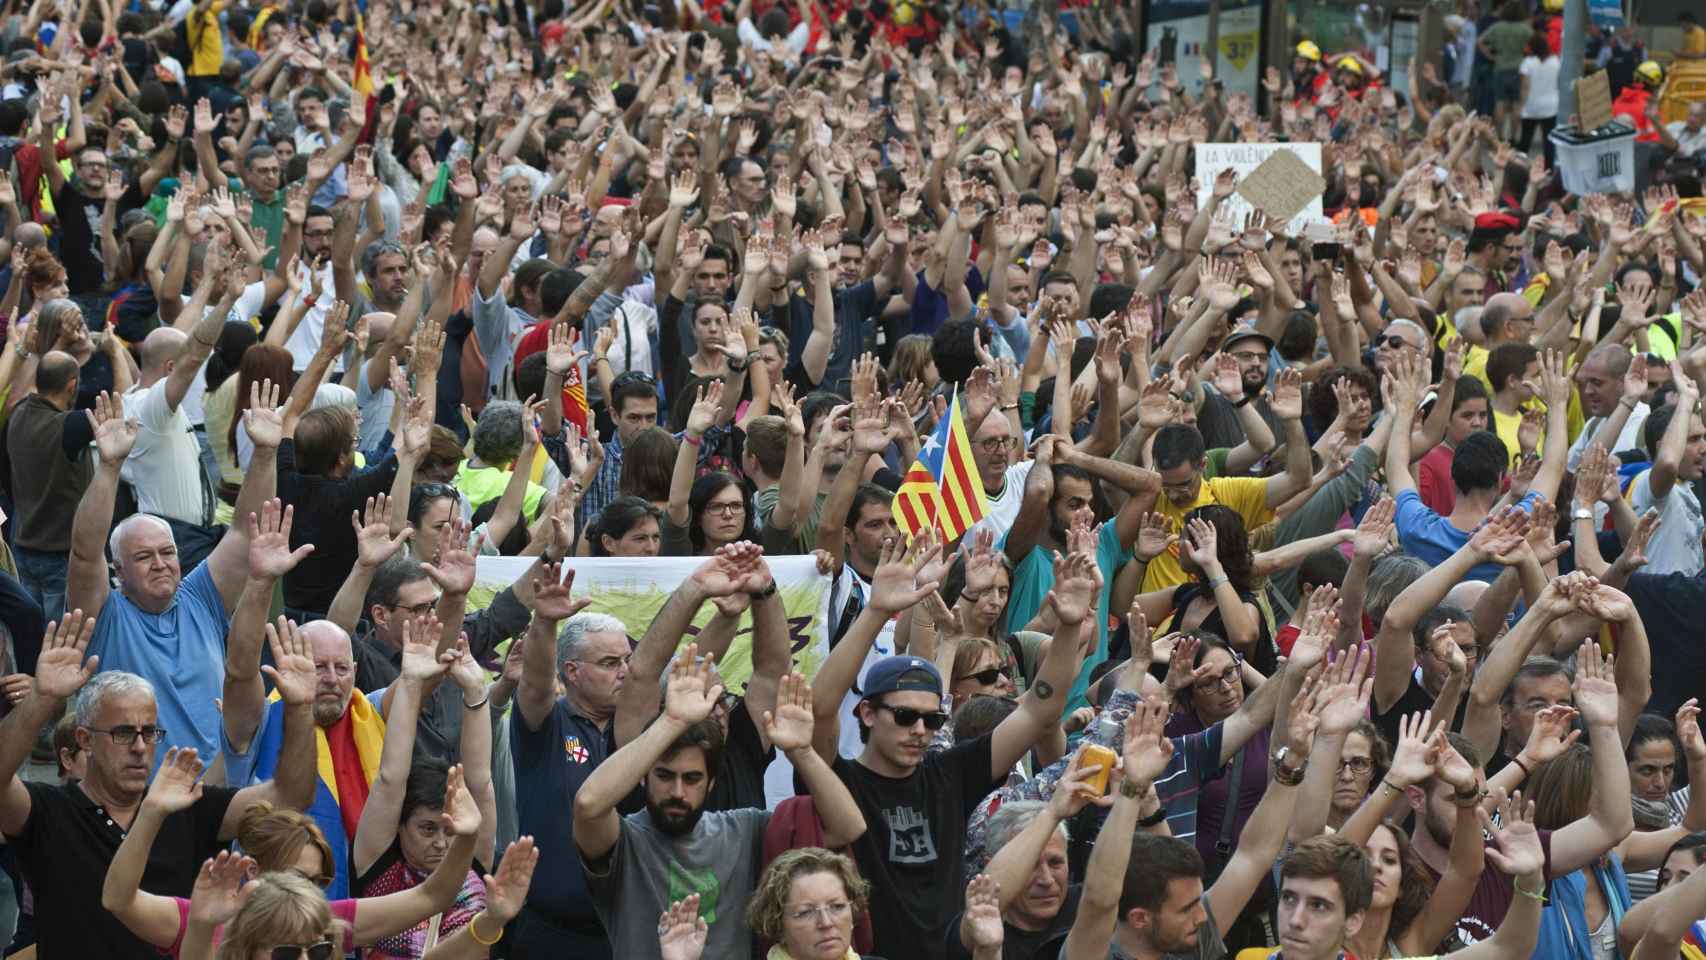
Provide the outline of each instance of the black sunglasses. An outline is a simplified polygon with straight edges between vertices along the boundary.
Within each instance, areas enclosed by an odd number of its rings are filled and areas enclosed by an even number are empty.
[[[613,387],[622,386],[632,383],[638,383],[655,388],[657,380],[649,374],[639,371],[625,371],[617,376],[612,382]]]
[[[1388,346],[1398,349],[1402,349],[1411,345],[1401,337],[1397,335],[1388,334],[1384,336],[1376,338],[1374,342],[1374,347]]]
[[[999,678],[1003,677],[1012,680],[1012,670],[1010,666],[1005,665],[998,667],[993,667],[976,673],[964,675],[961,679],[972,679],[982,686],[990,686],[995,684]]]
[[[304,955],[310,960],[331,960],[334,954],[335,946],[333,940],[328,939],[305,945],[282,945],[273,947],[270,952],[270,960],[300,960]]]
[[[948,720],[948,714],[940,711],[920,711],[908,708],[898,708],[877,701],[876,706],[889,712],[898,726],[908,728],[913,726],[922,720],[927,730],[933,731],[940,730]]]

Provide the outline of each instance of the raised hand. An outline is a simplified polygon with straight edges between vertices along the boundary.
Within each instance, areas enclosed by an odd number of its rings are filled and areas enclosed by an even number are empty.
[[[871,583],[869,606],[884,613],[893,614],[909,608],[940,586],[936,581],[916,582],[916,573],[933,558],[940,545],[931,545],[928,538],[915,537],[911,545],[903,547],[894,540],[885,541]]]
[[[401,679],[406,682],[422,683],[445,674],[447,665],[440,661],[436,648],[438,632],[432,625],[436,623],[436,618],[429,616],[418,621],[405,619],[403,623],[403,639],[401,655]]]
[[[535,616],[549,621],[560,621],[571,617],[591,603],[591,597],[575,599],[571,596],[574,573],[572,569],[565,571],[559,563],[545,565],[539,575],[534,577],[534,599],[531,608]]]
[[[1430,752],[1433,757],[1435,774],[1444,782],[1451,786],[1461,795],[1475,791],[1479,786],[1476,769],[1446,740],[1444,725],[1434,732]]]
[[[465,774],[461,763],[450,768],[447,774],[445,799],[440,818],[446,833],[452,836],[473,836],[478,833],[482,822],[481,812],[465,782]]]
[[[1582,730],[1573,728],[1573,722],[1579,713],[1571,706],[1560,704],[1543,708],[1534,715],[1530,737],[1520,756],[1530,769],[1541,763],[1559,756],[1580,738]]]
[[[1356,556],[1374,559],[1390,547],[1395,515],[1395,500],[1385,495],[1367,510],[1357,527],[1352,542]]]
[[[68,698],[77,692],[95,672],[99,662],[99,657],[90,657],[85,661],[84,656],[96,622],[96,617],[86,617],[79,609],[70,611],[58,623],[49,623],[44,636],[34,679],[34,690],[38,696],[61,700]]]
[[[364,511],[352,511],[352,525],[355,531],[358,551],[357,560],[363,567],[376,568],[394,556],[413,535],[413,528],[405,527],[395,536],[390,535],[389,520],[389,497],[385,494],[380,494],[375,497],[368,498]]]
[[[193,887],[189,910],[190,919],[209,927],[217,928],[235,917],[254,888],[245,885],[245,881],[254,877],[258,867],[252,858],[228,851],[222,851],[214,857],[204,861]]]
[[[1516,878],[1534,878],[1542,875],[1546,859],[1546,854],[1534,823],[1534,803],[1525,803],[1520,791],[1516,791],[1500,805],[1497,824],[1483,809],[1476,809],[1483,830],[1494,842],[1485,851],[1486,860],[1503,873]]]
[[[1124,780],[1142,789],[1146,788],[1165,772],[1171,761],[1174,748],[1172,740],[1165,735],[1165,725],[1168,714],[1168,705],[1158,702],[1146,702],[1138,705],[1126,721],[1122,755]]]
[[[709,717],[724,689],[722,684],[714,681],[712,670],[715,655],[709,653],[700,658],[697,645],[691,643],[677,655],[670,672],[665,699],[665,715],[673,721],[687,726]]]
[[[764,711],[763,722],[765,735],[775,747],[784,752],[811,748],[814,722],[813,716],[811,683],[801,674],[794,672],[783,677],[780,681],[775,711]]]
[[[1317,709],[1320,719],[1319,732],[1323,734],[1348,734],[1366,714],[1372,691],[1373,680],[1368,675],[1372,657],[1365,644],[1360,644],[1329,664],[1323,676],[1323,682],[1317,693]]]
[[[1114,802],[1111,792],[1105,791],[1099,792],[1088,782],[1104,774],[1112,778],[1114,770],[1103,770],[1101,763],[1085,764],[1085,745],[1081,745],[1070,757],[1067,768],[1056,783],[1048,801],[1055,817],[1063,821],[1075,816],[1088,805],[1109,806]]]
[[[257,449],[276,449],[283,440],[283,413],[278,407],[281,386],[267,379],[257,383],[252,383],[250,406],[243,413],[243,423],[245,430]],[[329,333],[326,339],[333,339]]]
[[[1614,657],[1610,654],[1603,654],[1594,640],[1584,640],[1578,650],[1574,697],[1576,708],[1580,711],[1583,722],[1589,726],[1615,726],[1617,722],[1618,704],[1617,687],[1614,678]]]
[[[1675,724],[1679,738],[1682,742],[1684,755],[1691,764],[1706,758],[1706,737],[1703,737],[1699,721],[1700,710],[1697,698],[1691,698],[1677,709]]]
[[[306,544],[292,552],[289,545],[294,506],[283,506],[281,499],[273,498],[265,503],[258,515],[252,514],[247,518],[250,534],[250,544],[248,558],[250,578],[279,579],[293,569],[315,549],[312,544]]]
[[[488,874],[483,877],[486,903],[484,913],[501,928],[518,915],[524,902],[539,856],[532,837],[525,835],[510,843],[504,852],[495,875]]]
[[[488,677],[486,670],[476,660],[469,649],[467,634],[459,634],[456,644],[439,656],[440,661],[446,668],[448,675],[463,693],[465,703],[477,701],[485,690]]]
[[[95,432],[96,446],[102,462],[108,465],[122,464],[128,457],[136,441],[140,425],[137,419],[127,419],[124,415],[122,403],[117,397],[106,391],[97,396],[95,410],[85,412]]]
[[[700,960],[708,938],[708,924],[699,914],[699,894],[693,894],[683,900],[674,902],[660,917],[658,925],[660,954],[664,960]]]
[[[472,589],[475,577],[475,559],[468,546],[471,529],[470,524],[458,517],[451,520],[440,535],[433,562],[421,564],[423,570],[445,594],[464,596]]]
[[[1004,940],[1004,927],[999,896],[999,882],[984,873],[973,877],[966,890],[966,903],[962,927],[969,935],[971,949],[975,952],[988,951],[997,956]]]
[[[143,799],[144,806],[162,816],[187,809],[203,796],[201,778],[205,766],[198,758],[196,748],[169,748],[162,764]]]
[[[1405,787],[1423,782],[1433,774],[1434,763],[1430,756],[1430,733],[1433,721],[1431,710],[1420,713],[1413,713],[1400,718],[1399,736],[1386,777],[1397,787]]]
[[[1182,549],[1188,556],[1204,573],[1205,577],[1213,577],[1220,566],[1217,550],[1217,531],[1213,524],[1206,521],[1199,517],[1194,517],[1186,525],[1186,535],[1182,543]]]
[[[1044,600],[1051,606],[1060,624],[1081,623],[1095,608],[1097,591],[1103,581],[1094,555],[1076,552],[1064,557],[1057,552],[1054,557],[1055,584]]]
[[[303,636],[295,623],[281,615],[275,624],[266,624],[264,630],[275,663],[261,666],[261,671],[273,682],[286,706],[311,706],[315,699],[318,683],[318,676],[313,657],[312,642]]]

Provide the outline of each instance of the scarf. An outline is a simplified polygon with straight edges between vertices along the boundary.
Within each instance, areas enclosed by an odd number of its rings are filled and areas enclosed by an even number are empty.
[[[320,780],[328,789],[338,805],[348,836],[353,837],[372,782],[378,774],[386,723],[364,695],[354,695],[345,713],[330,730],[316,726],[317,772]]]
[[[766,960],[793,960],[792,955],[779,943],[770,948],[766,955]],[[842,960],[860,960],[859,956],[850,946],[843,955]]]

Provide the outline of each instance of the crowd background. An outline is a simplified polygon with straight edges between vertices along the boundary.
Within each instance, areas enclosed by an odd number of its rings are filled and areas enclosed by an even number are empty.
[[[1632,192],[1572,195],[1556,167],[1561,5],[1463,5],[1399,90],[1368,57],[1299,38],[1251,96],[1145,51],[1128,4],[1009,9],[893,0],[536,3],[34,0],[5,8],[0,124],[4,552],[0,554],[0,903],[9,950],[56,956],[311,957],[1007,958],[1676,957],[1706,949],[1706,751],[1696,698],[1703,688],[1706,317],[1706,101],[1661,118],[1666,76],[1706,54],[1706,30],[1685,13],[1677,50],[1645,51],[1632,29],[1589,30],[1589,54],[1638,137]],[[1201,143],[1319,143],[1324,221],[1307,231],[1235,206],[1236,172],[1194,176]],[[595,557],[698,557],[641,636],[574,595],[574,571]],[[827,660],[804,676],[769,559],[812,555],[828,589]],[[529,557],[516,582],[471,603],[482,556]],[[731,651],[752,664],[741,685],[717,670]]]

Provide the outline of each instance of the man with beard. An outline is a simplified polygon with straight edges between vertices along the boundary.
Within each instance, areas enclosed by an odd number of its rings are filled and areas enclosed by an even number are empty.
[[[349,851],[370,788],[377,774],[386,725],[376,704],[354,695],[356,672],[349,633],[329,620],[306,622],[298,631],[312,651],[316,681],[312,710],[317,736],[318,771],[313,801],[306,811],[318,824],[331,849],[337,872],[326,892],[335,900],[350,896]],[[222,749],[228,784],[244,785],[269,779],[280,763],[286,705],[277,695],[268,700],[260,671],[263,628],[276,583],[314,548],[310,545],[289,549],[292,510],[275,499],[264,506],[246,557],[249,578],[234,613],[225,660]]]
[[[697,646],[690,643],[677,659],[670,676],[662,715],[642,734],[612,755],[588,778],[574,798],[574,837],[600,919],[610,934],[611,945],[624,957],[662,958],[655,919],[675,901],[696,894],[702,918],[708,923],[707,956],[744,957],[752,952],[751,934],[739,911],[757,884],[769,811],[760,808],[706,813],[705,803],[721,761],[725,738],[713,714],[724,689],[712,676],[712,657],[697,657]],[[832,849],[854,842],[866,833],[865,818],[847,788],[813,748],[812,690],[806,679],[797,673],[782,678],[774,713],[765,712],[764,733],[786,755],[812,798],[824,830],[823,845]],[[640,782],[646,809],[621,818],[615,806]]]
[[[1186,840],[1135,832],[1148,783],[1167,769],[1174,748],[1163,732],[1168,706],[1163,702],[1144,703],[1127,721],[1124,753],[1127,780],[1120,785],[1089,860],[1077,917],[1060,956],[1061,960],[1101,960],[1113,956],[1142,960],[1222,960],[1228,952],[1221,934],[1241,913],[1279,854],[1308,765],[1318,719],[1313,696],[1303,695],[1276,707],[1276,721],[1283,710],[1287,721],[1282,746],[1270,757],[1268,782],[1219,878],[1204,890],[1205,863],[1195,846]]]
[[[1095,636],[1081,672],[1069,689],[1065,708],[1069,711],[1087,705],[1088,672],[1106,658],[1110,593],[1119,570],[1132,559],[1131,548],[1137,538],[1146,511],[1151,508],[1162,485],[1160,476],[1153,471],[1082,453],[1063,437],[1045,437],[1038,445],[1033,466],[1025,482],[1025,502],[1014,525],[998,543],[1013,567],[1005,630],[1033,629],[1052,634],[1055,624],[1045,600],[1055,586],[1053,557],[1075,550],[1093,554],[1100,579],[1093,625]],[[1093,476],[1124,490],[1129,496],[1115,519],[1092,530],[1095,518]]]
[[[1267,385],[1274,339],[1252,327],[1236,328],[1222,343],[1219,352],[1235,361],[1238,375],[1236,387],[1223,370],[1210,367],[1214,379],[1204,378],[1197,413],[1197,426],[1209,448],[1236,448],[1249,437],[1246,417],[1253,413],[1266,422],[1270,440],[1277,430],[1279,421],[1263,392]]]

